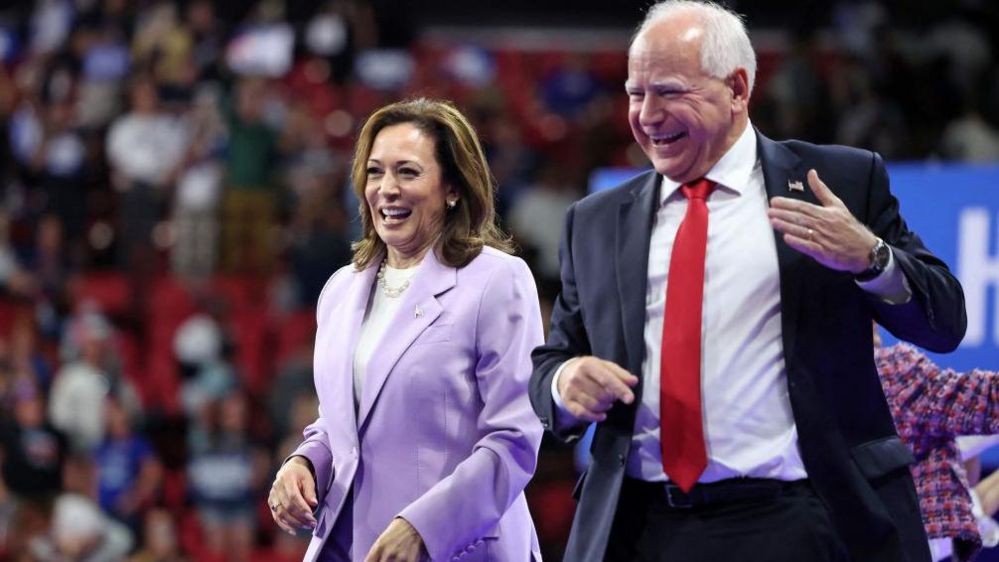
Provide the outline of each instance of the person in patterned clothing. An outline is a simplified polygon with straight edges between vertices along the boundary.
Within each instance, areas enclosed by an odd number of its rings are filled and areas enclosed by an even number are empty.
[[[969,483],[955,438],[959,435],[970,435],[999,433],[999,373],[977,369],[965,374],[941,368],[923,353],[910,345],[902,343],[882,348],[875,329],[875,360],[899,436],[911,449],[918,461],[911,467],[926,532],[934,548],[939,543],[953,542],[952,561],[957,562],[972,560],[981,548],[982,542],[972,507]]]

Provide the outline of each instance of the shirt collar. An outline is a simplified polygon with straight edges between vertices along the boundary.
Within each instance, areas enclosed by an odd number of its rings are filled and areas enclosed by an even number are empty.
[[[745,129],[737,140],[721,158],[709,170],[705,175],[707,179],[713,182],[718,186],[741,194],[748,184],[752,173],[758,162],[756,135],[755,130],[751,123],[747,122]],[[680,184],[662,175],[662,188],[660,192],[660,203],[664,204],[668,198],[678,191]]]

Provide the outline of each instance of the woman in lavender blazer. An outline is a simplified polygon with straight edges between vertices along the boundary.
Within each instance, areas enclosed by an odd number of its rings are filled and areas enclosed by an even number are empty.
[[[536,533],[522,492],[534,472],[542,431],[527,398],[531,350],[544,341],[535,284],[525,262],[509,255],[509,239],[496,227],[491,176],[475,132],[461,114],[448,103],[420,99],[388,105],[371,115],[359,134],[353,166],[354,189],[362,203],[363,239],[355,245],[354,263],[334,273],[319,298],[314,367],[320,417],[304,431],[305,440],[278,472],[269,497],[273,518],[284,530],[314,529],[305,560],[408,561],[519,561],[540,560]]]

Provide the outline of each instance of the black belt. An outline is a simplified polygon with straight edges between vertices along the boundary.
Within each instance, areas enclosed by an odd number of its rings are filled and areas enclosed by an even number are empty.
[[[622,492],[635,495],[653,503],[661,503],[671,509],[685,509],[742,502],[754,502],[773,499],[789,493],[809,488],[808,480],[787,481],[771,479],[747,478],[733,478],[710,483],[697,483],[689,492],[685,492],[678,486],[669,482],[653,482],[625,477]]]

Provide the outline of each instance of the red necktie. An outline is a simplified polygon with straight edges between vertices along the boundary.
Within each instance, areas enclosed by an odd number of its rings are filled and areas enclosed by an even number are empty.
[[[660,383],[661,448],[663,468],[670,480],[688,493],[707,465],[707,459],[702,420],[700,371],[702,310],[708,218],[706,199],[714,185],[707,179],[698,179],[680,188],[688,200],[688,207],[675,239],[670,260],[661,350]]]

